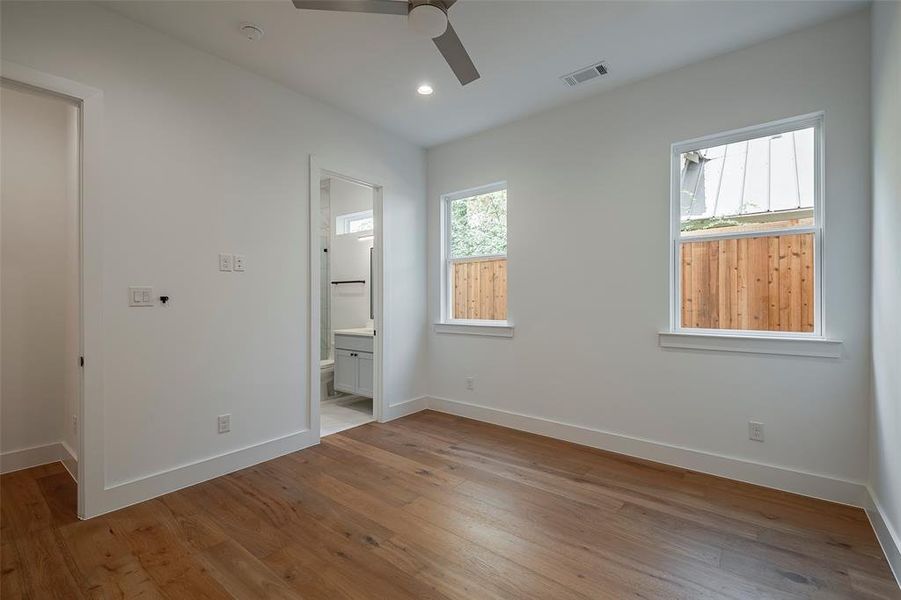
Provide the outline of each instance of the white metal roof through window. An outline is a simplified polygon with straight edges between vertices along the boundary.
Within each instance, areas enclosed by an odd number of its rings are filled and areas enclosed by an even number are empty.
[[[681,155],[681,221],[768,213],[813,207],[815,183],[815,128],[805,128],[800,130],[687,152]]]

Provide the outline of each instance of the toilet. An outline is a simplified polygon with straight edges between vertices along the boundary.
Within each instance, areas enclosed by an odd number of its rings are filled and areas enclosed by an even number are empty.
[[[326,359],[320,361],[320,401],[325,400],[335,395],[334,384],[334,359]]]

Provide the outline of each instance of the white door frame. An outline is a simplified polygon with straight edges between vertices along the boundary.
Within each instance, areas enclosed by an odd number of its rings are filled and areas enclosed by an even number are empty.
[[[374,237],[373,276],[373,308],[375,335],[374,348],[373,417],[381,423],[386,413],[383,389],[384,355],[384,340],[387,333],[383,303],[385,284],[384,260],[385,252],[385,240],[383,224],[383,186],[366,177],[360,177],[337,165],[322,160],[311,154],[309,163],[310,171],[310,210],[309,214],[310,228],[309,264],[310,308],[308,319],[310,361],[308,367],[310,401],[308,415],[310,429],[316,432],[317,442],[321,437],[320,406],[320,323],[321,313],[320,290],[320,182],[323,175],[331,176],[368,187],[373,190],[373,233]]]
[[[86,518],[101,512],[104,489],[104,465],[101,324],[102,278],[101,211],[101,130],[103,103],[103,92],[85,85],[4,60],[0,64],[0,77],[15,83],[75,100],[79,106],[80,161],[79,218],[80,317],[79,338],[80,352],[85,362],[81,372],[78,408],[77,473],[78,504],[77,511],[79,518]]]

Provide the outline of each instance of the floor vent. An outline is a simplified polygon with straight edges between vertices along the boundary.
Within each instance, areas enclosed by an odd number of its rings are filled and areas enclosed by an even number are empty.
[[[604,63],[597,63],[597,64],[581,69],[569,74],[565,75],[560,78],[566,85],[571,87],[582,84],[607,74],[607,69]]]

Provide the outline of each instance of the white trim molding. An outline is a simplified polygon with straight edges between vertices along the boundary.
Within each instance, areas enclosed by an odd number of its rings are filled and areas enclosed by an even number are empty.
[[[411,399],[395,404],[391,404],[387,406],[385,411],[382,416],[381,422],[385,422],[419,412],[428,408],[428,397],[423,396]]]
[[[74,455],[63,442],[54,442],[47,444],[15,450],[7,451],[0,454],[0,473],[4,474],[56,462],[62,462],[67,469],[76,464],[76,460]]]
[[[867,489],[865,510],[876,535],[878,541],[884,553],[898,585],[901,587],[901,534],[893,529],[891,522],[885,516],[885,512],[874,491],[868,485]]]
[[[65,455],[61,461],[64,467],[76,483],[78,482],[78,464],[77,453],[63,440],[59,443],[62,445]]]
[[[104,489],[103,503],[91,517],[110,512],[188,487],[307,448],[319,443],[318,428],[307,429],[248,446],[144,476],[113,484]]]
[[[827,475],[804,472],[780,466],[754,462],[745,459],[666,444],[654,441],[484,406],[442,398],[430,397],[428,403],[430,409],[588,446],[616,453],[770,488],[858,507],[863,506],[866,490],[865,483],[835,478]]]
[[[469,321],[452,321],[434,324],[434,330],[436,333],[487,336],[512,338],[514,331],[513,324],[507,321],[479,321],[471,320]]]
[[[843,345],[839,340],[815,337],[785,336],[701,332],[695,333],[683,332],[659,332],[658,337],[660,346],[664,348],[677,348],[695,350],[736,352],[762,354],[803,356],[834,359],[841,358]]]

